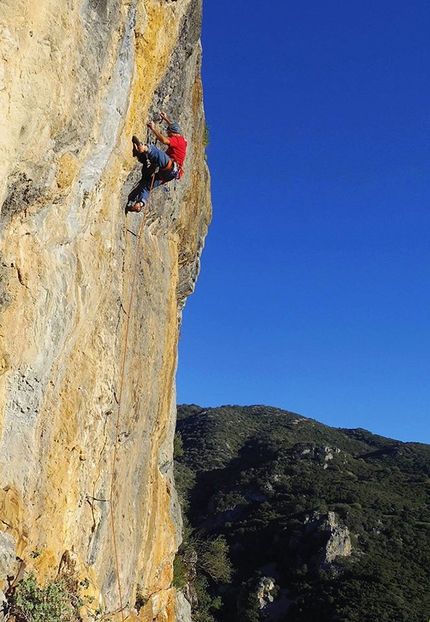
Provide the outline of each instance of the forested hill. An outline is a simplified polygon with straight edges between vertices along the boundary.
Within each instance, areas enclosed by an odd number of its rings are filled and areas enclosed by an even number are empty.
[[[231,622],[287,621],[292,622],[322,622],[339,620],[343,622],[428,622],[430,614],[430,445],[405,443],[375,435],[363,429],[335,429],[293,413],[266,406],[226,406],[212,409],[183,405],[178,408],[176,476],[192,532],[181,553],[190,578],[189,546],[195,546],[198,554],[196,584],[200,605],[195,604],[195,620]],[[203,597],[202,585],[209,597]]]

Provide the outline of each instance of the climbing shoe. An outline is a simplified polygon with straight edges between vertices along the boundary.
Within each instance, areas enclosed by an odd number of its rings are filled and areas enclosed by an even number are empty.
[[[145,204],[142,202],[138,202],[128,206],[127,211],[129,212],[133,212],[137,213],[141,212]]]
[[[139,140],[137,136],[133,135],[132,137],[132,141],[134,145],[139,146],[143,146],[143,143]]]
[[[140,157],[145,156],[146,154],[149,150],[148,146],[140,141],[135,135],[132,136],[133,150],[133,157],[136,157],[141,161]]]

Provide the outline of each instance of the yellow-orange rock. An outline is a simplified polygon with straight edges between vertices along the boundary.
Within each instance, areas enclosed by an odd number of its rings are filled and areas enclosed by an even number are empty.
[[[172,561],[180,539],[180,514],[172,474],[172,444],[175,422],[175,376],[177,361],[178,327],[185,298],[193,291],[211,212],[208,175],[204,152],[204,118],[200,72],[201,0],[6,0],[0,4],[0,205],[1,252],[0,271],[0,530],[13,537],[17,554],[42,581],[55,576],[65,555],[73,558],[78,574],[91,579],[92,590],[108,612],[135,602],[137,586],[146,602],[138,619],[164,621],[175,620],[175,590],[171,587]],[[139,178],[139,168],[131,155],[131,137],[134,133],[145,139],[146,125],[161,109],[180,122],[189,144],[184,178],[166,194],[158,190],[152,194],[148,216],[124,213],[128,193]]]

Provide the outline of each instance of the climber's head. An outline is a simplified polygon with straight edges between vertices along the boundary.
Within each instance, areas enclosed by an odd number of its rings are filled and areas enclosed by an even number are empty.
[[[174,122],[167,127],[167,133],[176,134],[181,134],[181,129],[178,123]]]

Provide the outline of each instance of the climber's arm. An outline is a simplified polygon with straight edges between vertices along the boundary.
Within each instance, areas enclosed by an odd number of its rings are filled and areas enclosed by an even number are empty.
[[[170,145],[170,141],[169,137],[168,137],[163,134],[158,130],[153,122],[149,122],[148,125],[149,129],[153,132],[159,141],[165,145]]]
[[[163,112],[161,112],[160,115],[163,120],[169,125],[170,125],[174,122],[172,120],[168,118],[166,114]]]

